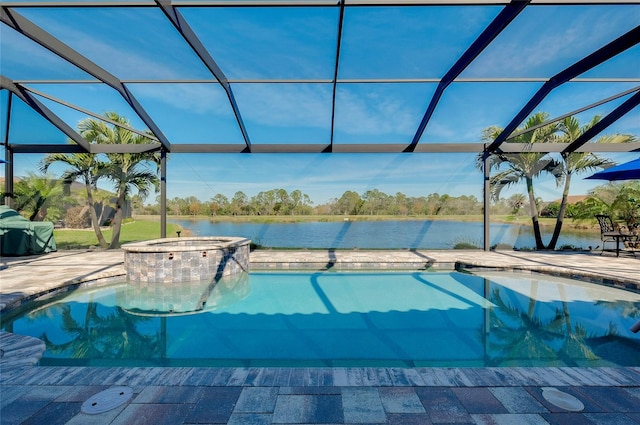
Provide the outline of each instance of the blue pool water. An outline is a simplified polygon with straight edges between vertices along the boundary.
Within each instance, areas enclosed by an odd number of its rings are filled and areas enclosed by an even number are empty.
[[[578,281],[541,275],[500,272],[463,273],[459,272],[410,272],[364,273],[360,272],[270,273],[251,273],[216,285],[175,286],[159,289],[122,283],[90,290],[77,290],[57,300],[50,300],[24,314],[3,321],[3,328],[13,332],[42,338],[48,346],[41,364],[55,365],[198,366],[585,366],[640,366],[640,338],[628,330],[640,315],[640,294]]]

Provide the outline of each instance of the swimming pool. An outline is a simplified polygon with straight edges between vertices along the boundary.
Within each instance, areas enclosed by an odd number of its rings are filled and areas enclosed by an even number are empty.
[[[640,345],[638,336],[628,331],[640,315],[640,294],[578,281],[538,274],[482,271],[471,273],[453,272],[383,272],[251,273],[231,282],[223,281],[213,287],[205,283],[200,287],[174,285],[158,290],[121,283],[98,288],[77,290],[57,299],[49,300],[27,312],[3,320],[2,328],[15,333],[43,338],[47,346],[41,365],[145,366],[451,366],[640,366]]]

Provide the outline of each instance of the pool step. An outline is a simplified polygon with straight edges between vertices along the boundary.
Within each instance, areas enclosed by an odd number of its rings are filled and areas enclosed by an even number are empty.
[[[45,343],[39,339],[33,337],[20,335],[4,331],[0,331],[0,369],[4,374],[14,370],[35,365],[39,362],[46,348]]]

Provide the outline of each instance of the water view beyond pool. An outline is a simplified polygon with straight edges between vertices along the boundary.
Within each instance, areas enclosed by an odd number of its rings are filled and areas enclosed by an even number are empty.
[[[418,249],[450,249],[459,243],[467,243],[477,247],[483,247],[483,224],[476,222],[463,222],[439,220],[414,220],[318,222],[283,223],[244,223],[214,222],[207,220],[170,220],[188,229],[196,236],[208,236],[221,235],[245,237],[265,247],[305,248]],[[531,225],[494,223],[490,226],[491,238],[491,245],[502,244],[517,248],[531,248],[536,247]],[[586,249],[601,245],[599,233],[592,231],[572,231],[564,229],[558,242],[557,248],[567,245]],[[543,242],[548,243],[553,229],[543,228]]]

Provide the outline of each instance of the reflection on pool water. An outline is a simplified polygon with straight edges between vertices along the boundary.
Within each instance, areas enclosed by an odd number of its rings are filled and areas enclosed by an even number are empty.
[[[139,300],[144,293],[122,284],[74,292],[4,322],[3,328],[13,332],[42,338],[48,346],[41,364],[55,365],[192,366],[619,366],[640,366],[640,337],[628,331],[640,315],[640,294],[573,280],[542,275],[484,271],[471,274],[456,272],[383,272],[251,273],[239,282],[218,282],[219,286],[203,285],[204,291],[186,296],[176,284],[148,297],[146,304],[132,308],[132,293]],[[177,300],[192,300],[203,308],[185,311],[167,310],[167,305],[175,306]]]

